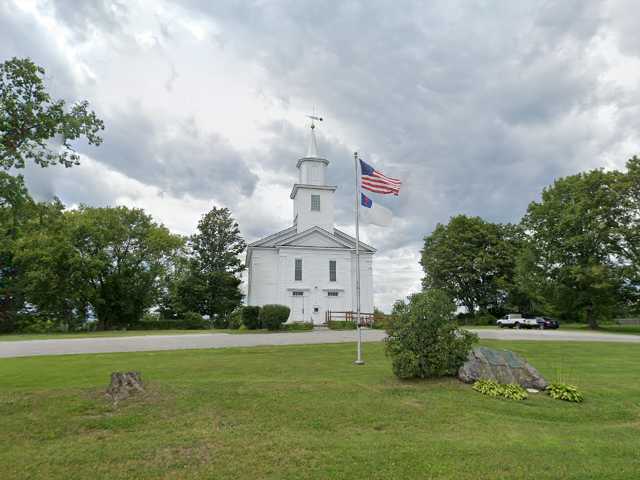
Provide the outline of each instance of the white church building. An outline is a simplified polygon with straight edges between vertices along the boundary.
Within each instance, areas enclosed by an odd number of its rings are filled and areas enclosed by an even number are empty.
[[[356,271],[355,238],[335,228],[334,223],[334,193],[338,187],[326,183],[329,161],[319,156],[313,124],[307,155],[297,161],[298,182],[293,185],[290,197],[293,202],[293,225],[286,229],[249,244],[246,261],[248,274],[247,305],[259,306],[270,304],[281,304],[291,307],[289,322],[311,322],[315,324],[325,324],[326,312],[351,312],[356,310],[356,291],[355,287]],[[372,260],[376,249],[360,241],[360,267],[361,313],[373,313],[373,293]]]

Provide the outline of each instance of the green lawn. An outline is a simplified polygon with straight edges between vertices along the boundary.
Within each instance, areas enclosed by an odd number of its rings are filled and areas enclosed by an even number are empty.
[[[575,330],[579,331],[603,333],[618,333],[640,335],[640,325],[628,325],[606,324],[601,324],[597,330],[591,330],[585,323],[561,323],[559,330]],[[495,330],[500,328],[495,325],[481,325],[477,326],[473,325],[463,326],[472,329],[482,329]]]
[[[572,324],[561,324],[560,328],[565,329],[585,331],[596,331],[600,333],[620,333],[633,334],[640,335],[640,325],[628,325],[606,324],[601,324],[597,330],[593,330],[589,329],[588,325],[580,323],[574,323]]]
[[[393,377],[381,344],[365,344],[366,366],[353,366],[354,345],[327,345],[25,358],[0,360],[0,478],[5,479],[145,479],[149,478],[274,479],[403,479],[426,478],[478,479],[517,478],[546,479],[637,479],[640,469],[640,347],[631,344],[528,342],[483,342],[484,344],[512,349],[524,355],[552,381],[558,374],[581,386],[587,400],[582,405],[555,401],[540,393],[523,402],[487,398],[453,379],[402,383]],[[148,385],[148,393],[114,407],[101,396],[111,371],[139,369]]]
[[[0,341],[40,340],[51,339],[84,338],[107,337],[136,336],[159,335],[209,334],[216,333],[244,334],[245,333],[275,333],[264,329],[250,330],[244,328],[240,329],[210,329],[188,330],[119,330],[88,332],[66,333],[21,334],[0,334]]]

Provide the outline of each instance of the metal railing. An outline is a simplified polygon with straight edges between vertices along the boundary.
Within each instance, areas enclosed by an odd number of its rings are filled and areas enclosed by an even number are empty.
[[[356,312],[350,311],[331,311],[329,310],[325,312],[325,323],[327,324],[331,321],[342,321],[355,323],[356,319]],[[365,326],[369,327],[373,325],[374,319],[374,313],[366,313],[360,312],[360,326]]]

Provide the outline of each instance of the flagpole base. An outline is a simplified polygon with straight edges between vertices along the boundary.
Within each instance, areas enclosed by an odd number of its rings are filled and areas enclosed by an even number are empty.
[[[362,360],[355,360],[353,363],[356,365],[363,365],[366,363]]]

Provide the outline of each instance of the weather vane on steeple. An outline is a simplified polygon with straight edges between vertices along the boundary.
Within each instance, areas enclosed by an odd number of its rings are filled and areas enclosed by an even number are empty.
[[[307,117],[311,119],[311,129],[314,129],[315,127],[315,121],[317,121],[322,122],[324,118],[313,115],[307,115]]]
[[[307,115],[307,118],[311,119],[311,136],[309,145],[306,157],[309,158],[319,158],[318,151],[317,142],[314,131],[315,127],[315,121],[322,122],[323,118],[315,115],[315,107],[313,115]]]

